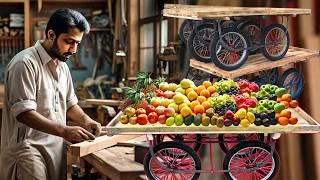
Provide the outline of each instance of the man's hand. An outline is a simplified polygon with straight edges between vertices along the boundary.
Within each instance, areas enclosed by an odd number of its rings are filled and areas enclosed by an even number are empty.
[[[95,136],[91,133],[85,129],[79,126],[66,126],[64,129],[62,138],[63,137],[66,140],[73,143],[81,142],[85,140],[94,140],[95,138]]]
[[[91,120],[87,121],[84,125],[84,128],[96,136],[99,136],[101,132],[101,124],[93,120]]]

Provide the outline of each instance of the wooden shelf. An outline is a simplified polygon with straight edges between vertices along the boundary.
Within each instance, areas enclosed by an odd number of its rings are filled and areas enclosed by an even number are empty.
[[[295,125],[286,125],[288,126],[275,125],[268,127],[260,126],[256,126],[253,124],[246,128],[239,126],[232,126],[220,128],[216,126],[208,125],[210,126],[196,126],[193,124],[189,126],[184,125],[180,126],[167,126],[163,124],[158,123],[154,124],[141,125],[121,124],[119,121],[122,112],[118,113],[118,114],[107,126],[107,130],[109,134],[171,134],[183,134],[187,133],[198,134],[214,134],[237,133],[320,133],[320,124],[316,121],[300,108],[296,108],[294,109],[290,109],[292,115],[298,118],[298,123]]]
[[[163,12],[163,16],[180,18],[191,19],[210,19],[223,18],[239,16],[261,16],[274,15],[289,16],[287,15],[295,16],[299,14],[302,15],[306,15],[311,14],[311,9],[289,8],[280,8],[258,7],[237,7],[215,6],[210,6],[192,5],[170,4],[165,4]]]
[[[248,59],[245,64],[238,69],[237,70],[229,71],[223,70],[213,64],[215,63],[206,63],[202,62],[192,59],[190,61],[190,66],[192,67],[203,71],[220,77],[233,79],[241,76],[269,69],[286,65],[290,63],[294,63],[307,60],[313,57],[319,56],[319,51],[317,50],[313,50],[294,47],[290,47],[285,57],[280,60],[276,61],[271,61],[266,58],[261,54],[254,55],[250,55]]]

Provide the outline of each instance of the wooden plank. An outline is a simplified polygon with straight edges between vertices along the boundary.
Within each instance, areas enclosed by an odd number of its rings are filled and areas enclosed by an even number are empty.
[[[118,106],[122,104],[123,102],[123,101],[108,99],[87,99],[85,100],[79,103],[82,103],[80,104],[93,105],[99,105],[114,106]]]
[[[134,158],[133,147],[126,147],[116,146],[109,148],[100,150],[89,155],[83,157],[86,161],[93,165],[100,173],[114,180],[121,179],[125,180],[126,179],[134,179],[138,177],[142,174],[144,174],[144,169],[143,165],[134,161]]]
[[[122,113],[121,111],[107,126],[108,133],[113,134],[182,134],[186,133],[203,134],[210,134],[233,133],[316,133],[320,132],[320,126],[318,122],[317,122],[300,108],[299,107],[294,109],[290,109],[292,115],[298,118],[298,123],[295,125],[286,125],[288,126],[275,125],[268,127],[260,126],[256,126],[253,124],[246,128],[239,126],[232,126],[220,128],[216,126],[196,126],[193,124],[189,126],[184,125],[178,126],[168,126],[159,123],[143,125],[143,126],[140,125],[122,124],[118,121]]]
[[[74,144],[68,146],[68,150],[70,151],[72,155],[78,157],[82,157],[89,154],[105,148],[113,146],[117,144],[118,143],[116,142],[129,140],[137,137],[141,135],[116,135],[114,136],[101,136],[92,141],[85,141],[80,143]]]
[[[30,28],[31,30],[30,23],[30,0],[24,0],[24,44],[25,48],[29,47],[30,45],[30,39],[31,33]]]
[[[218,67],[213,64],[215,63],[206,63],[202,62],[192,59],[190,61],[190,66],[197,69],[201,70],[210,74],[216,75],[221,77],[233,79],[241,76],[244,75],[253,73],[286,65],[290,63],[294,63],[308,60],[314,57],[319,56],[319,51],[317,50],[312,50],[294,47],[290,47],[285,57],[280,60],[276,61],[271,61],[266,58],[261,54],[253,55],[249,56],[248,59],[245,64],[238,69],[232,71],[228,71],[221,69]]]
[[[281,8],[259,7],[237,7],[215,6],[206,6],[192,5],[170,4],[166,4],[163,12],[163,16],[181,18],[194,19],[221,18],[225,17],[244,16],[277,15],[282,15],[286,16],[291,15],[293,16],[298,15],[306,15],[311,14],[311,9],[291,8]]]

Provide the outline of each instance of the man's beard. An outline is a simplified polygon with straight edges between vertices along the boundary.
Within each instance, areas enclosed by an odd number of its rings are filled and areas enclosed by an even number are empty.
[[[59,52],[59,47],[58,47],[56,39],[55,39],[53,43],[53,45],[50,50],[52,54],[53,57],[58,59],[59,61],[66,62],[72,55],[72,53],[68,52],[62,54],[64,55],[60,55]]]

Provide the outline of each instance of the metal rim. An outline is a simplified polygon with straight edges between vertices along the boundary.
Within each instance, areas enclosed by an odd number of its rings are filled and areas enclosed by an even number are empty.
[[[152,176],[156,179],[192,179],[195,175],[196,168],[196,164],[194,159],[189,153],[184,150],[180,148],[163,148],[156,152],[155,153],[151,158],[149,165],[149,169]],[[182,158],[180,152],[185,152],[183,157]],[[180,153],[175,154],[174,152],[178,152]]]
[[[265,38],[265,49],[268,54],[273,57],[277,57],[283,54],[286,50],[287,45],[288,41],[286,31],[278,27],[273,27],[275,28],[270,29],[267,34]]]
[[[227,33],[223,34],[216,45],[216,49],[220,51],[216,51],[216,55],[218,60],[223,64],[228,65],[236,65],[242,62],[245,57],[246,59],[246,53],[248,46],[246,40],[240,33],[236,32],[225,32]],[[220,42],[222,41],[227,45],[225,46]],[[233,51],[229,51],[231,47]]]
[[[197,55],[203,58],[210,58],[210,51],[209,49],[211,40],[213,39],[215,34],[216,34],[216,30],[211,28],[205,28],[198,30],[198,32],[196,34],[195,38],[194,38],[192,43],[194,51]]]
[[[273,155],[272,157],[272,161],[266,162],[266,160],[270,160],[270,156],[271,156],[270,152],[263,148],[259,147],[246,147],[233,154],[230,160],[228,165],[229,169],[239,169],[258,168],[254,171],[235,172],[231,171],[230,170],[229,175],[234,179],[247,179],[248,177],[252,177],[255,179],[259,179],[266,180],[271,177],[272,174],[275,169],[275,161]],[[266,166],[260,167],[256,167],[260,164],[264,164]]]

